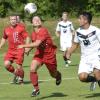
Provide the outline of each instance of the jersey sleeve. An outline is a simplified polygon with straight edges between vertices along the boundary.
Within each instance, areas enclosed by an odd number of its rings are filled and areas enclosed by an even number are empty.
[[[79,43],[79,38],[78,40],[77,31],[75,34],[74,41],[75,43]]]
[[[96,34],[99,41],[100,43],[100,29],[98,27],[96,30]]]
[[[61,31],[60,24],[58,22],[56,29],[56,31]]]
[[[3,34],[3,38],[5,39],[9,38],[8,37],[5,30],[4,30]]]
[[[24,26],[23,29],[22,34],[24,39],[25,39],[29,36],[27,31],[26,30]]]

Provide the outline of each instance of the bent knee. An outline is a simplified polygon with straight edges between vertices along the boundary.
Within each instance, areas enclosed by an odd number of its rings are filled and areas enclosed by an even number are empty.
[[[79,75],[79,80],[82,82],[86,82],[88,74],[86,73],[82,73],[80,74]]]
[[[9,61],[5,61],[4,64],[5,67],[8,67],[11,63]]]

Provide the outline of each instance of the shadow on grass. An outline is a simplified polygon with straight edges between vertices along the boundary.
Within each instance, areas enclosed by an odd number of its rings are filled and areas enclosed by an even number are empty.
[[[100,93],[92,93],[94,94],[89,94],[84,98],[91,98],[96,97],[100,97]]]
[[[31,81],[24,81],[24,83],[25,85],[30,84],[31,84]],[[39,84],[45,82],[43,81],[39,81]]]
[[[91,98],[100,97],[100,93],[92,93],[92,94],[80,95],[78,96],[83,96],[85,98]]]
[[[37,100],[41,100],[54,97],[64,97],[69,96],[62,93],[58,92],[59,93],[52,93],[51,95],[42,97],[37,99]]]

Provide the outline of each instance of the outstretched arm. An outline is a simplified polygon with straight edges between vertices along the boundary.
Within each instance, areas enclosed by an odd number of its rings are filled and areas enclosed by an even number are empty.
[[[71,54],[78,48],[79,44],[74,42],[73,42],[72,46],[66,53],[66,58],[69,59],[70,59]]]
[[[6,40],[7,39],[2,38],[0,44],[0,50],[4,44],[5,44]]]
[[[42,42],[41,40],[36,40],[35,42],[28,44],[23,45],[19,45],[18,48],[35,48],[39,46]]]

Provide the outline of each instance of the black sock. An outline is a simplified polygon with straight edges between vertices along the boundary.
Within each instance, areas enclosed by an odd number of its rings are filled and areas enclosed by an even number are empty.
[[[99,88],[100,86],[100,79],[98,82]]]
[[[67,59],[64,55],[63,57],[63,58],[66,64],[68,64],[68,61],[66,61],[70,59]]]
[[[86,82],[96,82],[96,78],[92,76],[90,76],[88,75]]]

